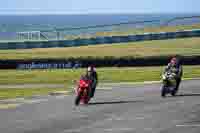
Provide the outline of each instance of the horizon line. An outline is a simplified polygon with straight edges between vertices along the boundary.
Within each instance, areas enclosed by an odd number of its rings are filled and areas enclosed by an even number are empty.
[[[0,13],[0,15],[127,15],[131,14],[129,15],[146,14],[187,14],[185,15],[190,14],[200,14],[200,12],[99,12],[83,13],[71,13],[61,12],[57,13],[53,12],[48,12],[44,13]]]

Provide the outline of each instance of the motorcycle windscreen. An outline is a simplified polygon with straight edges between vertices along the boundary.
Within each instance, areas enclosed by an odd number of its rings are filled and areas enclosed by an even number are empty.
[[[82,80],[81,79],[79,83],[81,88],[85,88],[89,86],[89,85],[86,81]]]

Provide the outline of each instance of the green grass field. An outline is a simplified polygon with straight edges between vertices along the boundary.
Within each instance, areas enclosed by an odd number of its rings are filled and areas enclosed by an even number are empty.
[[[30,70],[32,71],[27,70],[23,71],[24,70],[1,70],[0,73],[0,85],[5,84],[9,85],[16,84],[66,84],[66,86],[71,85],[72,85],[74,80],[76,80],[81,76],[79,75],[84,74],[85,70],[86,69],[61,69],[57,70],[55,69],[53,70]],[[98,68],[99,78],[100,82],[136,82],[145,81],[158,80],[160,79],[160,75],[163,69],[164,69],[164,65],[163,67],[127,67],[119,68],[115,67],[109,68]],[[200,66],[184,66],[184,77],[187,78],[200,77]]]
[[[134,29],[136,28],[130,28],[129,30],[121,31],[114,30],[109,32],[97,32],[97,33],[93,35],[83,34],[76,36],[69,35],[64,38],[66,39],[70,39],[87,38],[93,38],[101,36],[124,36],[138,34],[149,33],[166,32],[171,32],[187,30],[200,29],[200,24],[194,24],[192,25],[186,25],[170,26],[164,26],[152,27],[138,28]]]
[[[86,46],[79,47],[57,48],[34,49],[18,50],[0,50],[0,59],[32,59],[53,58],[59,58],[80,57],[89,57],[87,56],[102,58],[106,56],[122,57],[126,56],[139,57],[160,56],[174,55],[177,54],[187,56],[200,55],[200,38],[187,38],[183,39],[179,39],[163,40],[150,41],[138,42],[122,43],[110,45],[106,45]]]
[[[79,79],[80,75],[84,73],[85,69],[77,69],[73,70],[69,69],[65,69],[63,70],[39,70],[27,71],[5,70],[1,70],[0,73],[0,84],[3,85],[29,84],[64,84],[65,88],[36,88],[10,89],[6,88],[0,89],[0,99],[5,99],[19,97],[28,97],[34,95],[45,95],[51,92],[56,91],[61,91],[66,90],[70,91],[75,83],[75,81]],[[98,71],[99,77],[99,81],[100,83],[104,83],[108,82],[110,83],[127,82],[131,82],[154,81],[159,81],[161,77],[161,74],[164,68],[165,67],[129,67],[127,68],[99,68]],[[184,78],[200,78],[200,66],[184,66]]]
[[[55,89],[49,88],[29,88],[21,89],[15,88],[17,89],[0,89],[0,100],[3,99],[19,98],[20,98],[24,97],[23,98],[39,95],[47,95],[52,92],[57,91],[63,91],[67,89],[63,88],[53,88]]]
[[[161,32],[173,32],[178,31],[189,30],[198,29],[200,28],[200,24],[195,24],[191,25],[184,25],[172,26],[168,26],[148,27],[136,29],[130,29],[126,31],[116,32],[118,31],[114,32],[116,31],[108,32],[102,32],[96,33],[96,36],[117,36],[121,35],[119,36],[134,34],[152,33]]]

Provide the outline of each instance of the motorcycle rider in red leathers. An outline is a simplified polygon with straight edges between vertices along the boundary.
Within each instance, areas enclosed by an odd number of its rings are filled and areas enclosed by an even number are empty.
[[[94,96],[94,95],[98,81],[98,76],[96,70],[94,66],[89,66],[87,69],[86,74],[81,76],[81,79],[87,80],[91,80],[92,82],[91,87],[90,85],[91,90],[90,94],[90,98],[93,98]],[[78,88],[75,88],[75,92],[77,89]]]

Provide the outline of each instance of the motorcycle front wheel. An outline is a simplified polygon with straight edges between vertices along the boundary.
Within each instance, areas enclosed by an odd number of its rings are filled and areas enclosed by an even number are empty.
[[[177,92],[176,88],[175,90],[174,88],[171,93],[172,96],[175,96]]]
[[[164,97],[162,98],[166,97],[166,89],[165,85],[163,85],[161,91],[161,97]]]
[[[76,96],[75,101],[75,105],[78,106],[80,102],[82,94],[81,92],[80,94]]]

